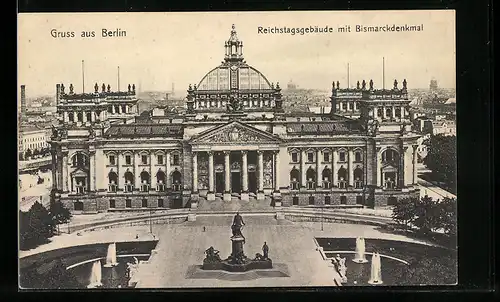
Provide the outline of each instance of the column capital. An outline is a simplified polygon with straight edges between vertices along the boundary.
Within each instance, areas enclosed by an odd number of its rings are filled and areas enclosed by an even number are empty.
[[[257,150],[257,154],[259,155],[263,155],[264,151],[262,150]]]
[[[215,152],[213,151],[206,151],[206,153],[210,156],[214,156]]]
[[[242,155],[245,155],[249,152],[246,150],[242,150],[240,151]]]
[[[223,152],[225,156],[229,156],[231,151],[223,151]]]
[[[197,155],[197,151],[192,151],[192,157],[196,157]]]

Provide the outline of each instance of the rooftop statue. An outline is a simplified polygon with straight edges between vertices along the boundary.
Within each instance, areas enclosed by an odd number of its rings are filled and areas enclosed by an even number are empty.
[[[104,83],[102,85],[102,92],[104,93],[106,91],[106,87]]]
[[[364,79],[362,82],[362,89],[365,90],[366,88],[366,82]]]
[[[340,84],[338,80],[336,84],[337,85],[337,89],[339,89],[340,88]]]
[[[70,94],[73,94],[74,93],[73,89],[74,90],[73,84],[70,84],[69,88],[70,90]]]
[[[397,90],[398,88],[397,89],[398,83],[396,79],[394,81],[394,89]]]
[[[375,89],[373,87],[373,80],[370,80],[369,85],[369,89],[371,90]]]
[[[403,89],[407,89],[407,82],[405,78],[402,83],[403,85]]]
[[[131,92],[131,86],[132,85],[128,84],[128,92]]]
[[[64,93],[65,88],[64,84],[61,84],[60,89],[61,89],[61,93]]]
[[[107,90],[108,94],[111,90],[111,87],[108,83]]]
[[[231,112],[235,112],[238,111],[242,109],[242,105],[238,99],[233,96],[231,96],[229,101],[227,105],[227,110]]]
[[[98,93],[98,85],[96,82],[94,86],[95,93]]]
[[[360,89],[360,83],[358,80],[357,83],[356,88],[359,89]]]

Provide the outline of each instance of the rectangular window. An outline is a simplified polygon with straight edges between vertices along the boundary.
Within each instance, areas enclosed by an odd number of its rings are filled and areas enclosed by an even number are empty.
[[[299,203],[299,198],[297,196],[293,196],[292,199],[293,206],[294,205],[298,205]]]
[[[157,163],[160,165],[164,164],[163,163],[163,155],[158,155],[157,158]]]
[[[141,158],[142,165],[143,163],[144,165],[148,163],[147,160],[147,155],[142,155]]]
[[[148,200],[147,199],[143,199],[142,202],[142,206],[143,208],[147,208],[148,206]]]
[[[346,203],[347,205],[347,197],[345,196],[340,196],[340,203],[345,205]]]
[[[325,205],[330,205],[331,203],[331,197],[327,195],[326,197],[325,195]]]
[[[115,208],[116,206],[115,200],[113,199],[112,198],[109,202],[109,208]]]
[[[314,205],[315,204],[315,200],[314,196],[309,196],[309,205]]]
[[[362,205],[363,203],[363,196],[356,196],[356,204]]]
[[[311,152],[308,153],[308,159],[307,157],[308,162],[313,162],[314,160],[314,154]]]
[[[127,208],[131,208],[131,200],[130,199],[126,199],[126,203],[125,207]]]
[[[323,153],[323,157],[325,158],[323,158],[324,162],[329,162],[330,160],[330,154],[328,152],[324,152],[326,153]]]
[[[126,155],[125,157],[125,161],[126,165],[131,165],[131,157],[130,155]]]
[[[109,164],[111,165],[115,165],[116,163],[115,161],[116,159],[114,155],[110,155],[109,158]]]
[[[339,155],[339,161],[341,162],[345,162],[346,160],[345,152],[340,152]]]
[[[178,154],[174,154],[173,157],[173,165],[179,165],[179,156]]]
[[[158,207],[164,207],[164,200],[162,199],[158,199]]]
[[[294,152],[292,154],[292,161],[293,163],[297,163],[298,161],[298,153]]]

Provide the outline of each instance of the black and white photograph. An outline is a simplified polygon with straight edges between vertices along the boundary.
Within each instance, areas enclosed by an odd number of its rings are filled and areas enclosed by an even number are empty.
[[[309,11],[121,13],[19,13],[18,18],[18,187],[19,289],[135,289],[369,287],[431,285],[454,285],[458,283],[455,12],[451,10],[378,11]]]

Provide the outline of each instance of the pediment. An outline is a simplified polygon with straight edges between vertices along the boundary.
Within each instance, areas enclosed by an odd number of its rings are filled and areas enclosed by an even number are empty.
[[[79,168],[77,169],[71,173],[71,176],[76,177],[86,177],[88,175],[87,171],[86,171],[83,169]]]
[[[206,144],[249,144],[260,143],[258,144],[267,143],[272,144],[279,143],[280,139],[272,134],[255,128],[237,121],[233,121],[228,124],[213,128],[203,132],[191,140],[192,143],[199,144],[199,143]]]

